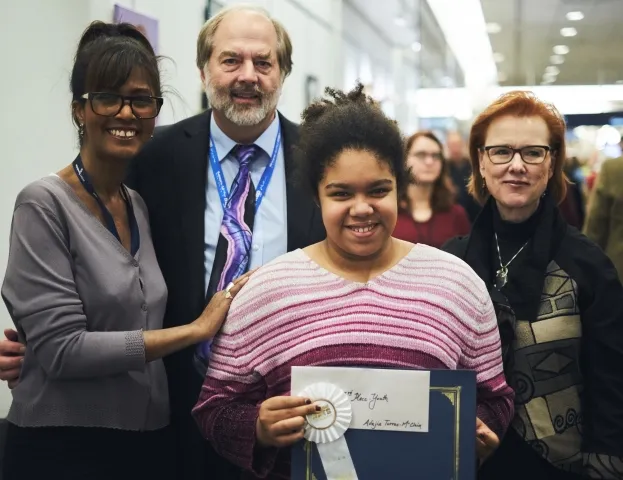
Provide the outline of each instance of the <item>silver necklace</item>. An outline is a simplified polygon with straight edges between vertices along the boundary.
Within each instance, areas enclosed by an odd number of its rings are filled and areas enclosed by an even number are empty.
[[[496,272],[496,279],[495,286],[497,290],[501,290],[506,284],[508,279],[508,267],[512,262],[526,246],[528,244],[529,240],[524,243],[523,245],[508,262],[504,265],[502,261],[499,244],[498,240],[497,233],[494,233],[499,261],[500,267]]]

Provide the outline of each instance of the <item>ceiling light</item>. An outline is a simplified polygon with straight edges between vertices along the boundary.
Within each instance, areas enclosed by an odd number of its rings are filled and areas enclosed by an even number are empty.
[[[571,11],[573,12],[568,12],[566,15],[567,20],[572,21],[579,21],[583,19],[584,18],[584,14],[580,11]]]
[[[545,70],[546,74],[553,75],[558,75],[560,72],[559,68],[555,66],[551,66],[550,64]]]
[[[496,63],[500,63],[504,62],[505,58],[505,57],[502,53],[496,52],[494,53],[493,54],[493,58]]]
[[[553,47],[553,52],[557,55],[565,55],[569,53],[569,47],[565,45],[558,45]]]
[[[565,37],[572,37],[577,35],[577,30],[573,27],[565,27],[560,30],[561,35]]]
[[[406,26],[407,23],[405,18],[401,16],[397,16],[394,20],[395,25],[403,27]]]
[[[420,42],[419,42],[416,41],[411,44],[411,49],[415,52],[420,52],[422,48],[422,46]]]
[[[563,64],[565,60],[563,55],[554,55],[550,56],[550,62],[554,65],[559,65]]]
[[[486,24],[486,30],[488,34],[495,34],[500,33],[502,29],[501,27],[498,23],[492,22],[490,22]]]

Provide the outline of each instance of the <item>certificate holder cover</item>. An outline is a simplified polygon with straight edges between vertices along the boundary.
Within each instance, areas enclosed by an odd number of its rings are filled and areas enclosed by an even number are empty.
[[[476,418],[476,375],[474,371],[458,370],[430,370],[429,429],[427,433],[354,429],[346,430],[345,437],[359,480],[474,480],[476,475],[475,430]],[[327,480],[315,443],[304,441],[292,446],[291,480]]]

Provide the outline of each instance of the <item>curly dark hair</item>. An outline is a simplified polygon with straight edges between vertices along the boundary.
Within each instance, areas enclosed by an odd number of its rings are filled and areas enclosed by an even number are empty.
[[[399,195],[404,192],[409,180],[409,175],[404,160],[404,145],[402,135],[396,122],[385,115],[377,103],[363,92],[364,86],[359,82],[354,89],[347,93],[328,87],[324,90],[326,97],[309,105],[303,112],[299,138],[295,152],[297,162],[299,184],[306,189],[317,199],[318,187],[324,177],[326,169],[334,163],[341,152],[347,149],[364,150],[371,153],[380,161],[388,165],[395,178]]]

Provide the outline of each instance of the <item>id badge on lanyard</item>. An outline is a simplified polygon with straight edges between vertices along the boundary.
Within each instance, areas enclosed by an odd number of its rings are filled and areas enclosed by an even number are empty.
[[[267,165],[261,178],[256,188],[255,211],[257,213],[264,197],[269,183],[272,177],[276,164],[281,144],[281,127],[279,125],[273,150],[269,164]],[[213,139],[210,136],[210,165],[214,176],[222,207],[225,209],[229,199],[230,193],[226,184],[222,168],[220,164]]]

